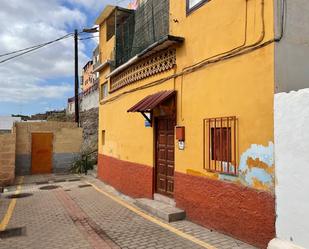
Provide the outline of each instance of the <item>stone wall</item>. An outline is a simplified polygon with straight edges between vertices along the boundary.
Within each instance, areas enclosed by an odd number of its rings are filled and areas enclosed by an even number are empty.
[[[99,109],[98,107],[96,108],[92,108],[88,110],[80,112],[80,124],[83,129],[83,135],[82,152],[91,152],[96,150],[97,152],[98,144],[98,125]],[[47,116],[47,121],[68,122],[74,122],[74,114],[72,114],[58,113],[57,115],[53,115]],[[93,154],[93,158],[97,158],[97,153]]]
[[[15,176],[15,150],[16,134],[14,133],[9,133],[7,134],[0,134],[0,186],[4,186],[13,183]]]
[[[83,129],[83,138],[82,151],[84,152],[88,152],[97,151],[98,147],[98,119],[99,113],[98,115],[99,108],[92,108],[92,109],[82,112],[80,118],[81,126]],[[95,153],[94,155],[95,159],[97,157],[97,153]]]
[[[53,133],[53,159],[52,172],[63,172],[69,170],[70,167],[75,159],[80,154],[82,142],[82,128],[78,128],[76,123],[66,122],[28,122],[26,123],[17,123],[15,127],[16,127],[16,169],[15,171],[17,175],[24,175],[31,174],[31,133],[36,132],[49,132]]]

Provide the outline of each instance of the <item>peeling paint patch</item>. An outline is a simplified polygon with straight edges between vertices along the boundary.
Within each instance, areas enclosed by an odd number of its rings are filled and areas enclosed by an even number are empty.
[[[253,185],[255,189],[258,189],[268,191],[267,185],[266,187],[261,181],[260,181],[256,178],[253,177]]]
[[[240,163],[238,169],[238,176],[220,175],[218,179],[236,183],[251,187],[259,190],[270,191],[272,192],[274,189],[274,181],[275,183],[274,174],[274,145],[270,141],[268,146],[254,144],[247,150],[241,155]]]
[[[252,170],[254,168],[259,168],[264,170],[270,174],[273,174],[274,172],[274,167],[269,167],[269,165],[268,165],[262,161],[258,158],[254,159],[250,157],[247,160],[247,164],[249,169]]]
[[[274,172],[274,146],[272,142],[269,142],[268,146],[253,144],[241,155],[240,162],[238,169],[238,175],[229,175],[217,173],[209,172],[202,172],[191,169],[187,169],[186,172],[189,175],[206,177],[212,179],[217,179],[227,181],[246,186],[260,190],[273,192],[275,183]],[[230,165],[230,169],[233,170],[234,169],[234,165]],[[224,169],[228,166],[225,164]]]
[[[273,191],[274,187],[274,144],[270,141],[268,146],[266,146],[253,144],[248,150],[243,153],[240,160],[239,171],[239,175],[240,179],[245,185],[259,189],[264,190]]]

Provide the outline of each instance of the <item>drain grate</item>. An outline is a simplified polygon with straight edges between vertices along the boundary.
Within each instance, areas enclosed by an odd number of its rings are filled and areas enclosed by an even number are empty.
[[[35,183],[38,185],[48,184],[50,182],[46,181],[40,181]]]
[[[70,179],[67,181],[71,182],[80,181],[82,179],[76,178],[72,178],[74,179]]]
[[[55,185],[47,185],[49,186],[45,186],[38,188],[41,190],[51,190],[59,188],[59,186]]]
[[[77,187],[81,188],[92,187],[92,185],[88,184],[84,184],[86,185],[80,185]]]
[[[7,196],[6,198],[11,199],[19,198],[23,198],[28,197],[34,195],[30,193],[20,193],[18,194],[12,194]]]
[[[65,189],[66,193],[67,192],[71,191],[71,189]]]
[[[64,179],[57,179],[53,181],[57,183],[63,182],[66,182],[66,180]]]
[[[18,227],[16,228],[12,228],[1,231],[0,232],[0,239],[4,239],[14,237],[26,235],[26,227]]]
[[[62,173],[61,172],[53,174],[56,176],[65,176],[70,174],[71,173],[63,172]]]

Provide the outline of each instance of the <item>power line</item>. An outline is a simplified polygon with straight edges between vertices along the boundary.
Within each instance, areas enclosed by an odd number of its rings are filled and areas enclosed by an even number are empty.
[[[2,54],[0,54],[0,57],[5,57],[10,55],[14,55],[10,57],[0,61],[0,65],[1,64],[13,59],[29,53],[44,47],[48,45],[52,44],[59,41],[73,36],[75,34],[71,33],[69,33],[64,36],[58,38],[54,40],[44,43],[32,46],[14,51]],[[96,38],[99,36],[93,36],[91,37],[81,38],[78,40],[84,40]],[[88,32],[86,32],[82,31],[78,33],[78,35],[83,34]],[[13,54],[18,54],[16,55]]]
[[[15,55],[0,61],[0,65],[1,64],[8,61],[21,56],[39,49],[51,44],[52,44],[61,40],[66,39],[74,35],[72,34],[68,34],[66,35],[51,41],[41,44],[27,48],[15,51],[8,53],[7,54],[7,55],[19,53],[20,54]],[[0,57],[4,56],[6,55],[1,55]],[[23,53],[20,53],[21,52]]]
[[[118,4],[119,4],[128,0],[117,0],[115,1],[117,5]]]
[[[38,47],[40,47],[46,44],[50,44],[51,42],[58,41],[60,39],[65,38],[72,35],[73,34],[68,34],[64,36],[48,42],[36,45],[22,49],[6,53],[2,54],[0,54],[0,57],[2,57],[17,53],[25,51]]]
[[[100,36],[92,36],[90,37],[80,38],[77,40],[85,40],[89,39],[98,38]]]
[[[230,51],[214,56],[208,58],[188,67],[184,68],[181,72],[173,74],[164,78],[151,82],[139,87],[125,91],[100,103],[102,105],[107,104],[116,100],[127,94],[149,88],[153,86],[159,85],[171,79],[174,79],[179,77],[183,77],[184,75],[192,73],[206,67],[211,64],[213,64],[234,58],[240,56],[247,54],[267,46],[272,43],[280,41],[284,34],[284,27],[282,27],[281,32],[279,36],[264,42],[263,41],[265,37],[265,21],[264,10],[265,0],[261,0],[262,7],[261,12],[262,24],[262,28],[261,37],[257,41],[250,45],[245,46],[235,50]],[[286,0],[282,0],[284,5],[283,8],[283,13],[281,16],[281,20],[284,24],[286,13]]]

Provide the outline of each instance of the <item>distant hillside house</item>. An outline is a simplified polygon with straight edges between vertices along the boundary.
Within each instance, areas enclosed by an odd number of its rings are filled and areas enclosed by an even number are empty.
[[[88,61],[83,68],[82,75],[80,80],[81,86],[81,92],[79,96],[79,101],[80,111],[85,111],[94,108],[98,107],[99,103],[99,94],[98,87],[99,73],[94,70],[100,65],[99,60],[99,47],[95,47],[97,48],[93,52],[93,56],[92,60]],[[75,111],[75,101],[74,97],[68,98],[67,107],[67,113],[72,115]]]

